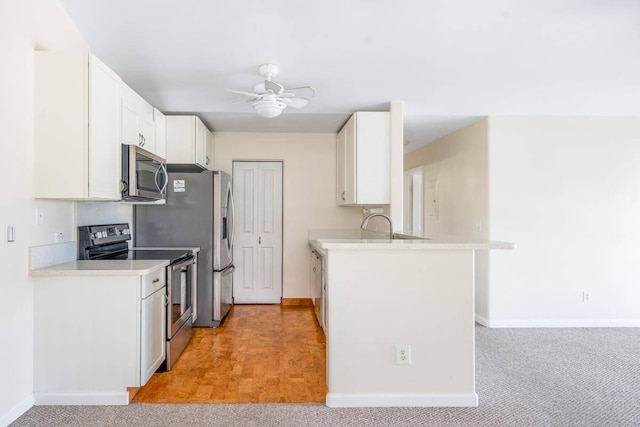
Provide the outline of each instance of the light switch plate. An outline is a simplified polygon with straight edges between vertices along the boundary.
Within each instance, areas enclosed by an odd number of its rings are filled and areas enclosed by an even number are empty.
[[[15,226],[13,225],[6,225],[5,230],[5,241],[11,243],[11,242],[15,242],[16,237]]]
[[[35,213],[36,217],[35,218],[35,223],[36,225],[40,225],[44,224],[45,216],[45,209],[43,208],[36,208]]]

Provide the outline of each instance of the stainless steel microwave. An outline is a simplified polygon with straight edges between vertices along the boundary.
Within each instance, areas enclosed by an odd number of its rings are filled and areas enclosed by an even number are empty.
[[[166,199],[166,189],[168,182],[168,177],[165,159],[154,154],[135,145],[127,145],[123,144],[121,160],[122,166],[121,194],[123,200],[132,201],[151,201]]]

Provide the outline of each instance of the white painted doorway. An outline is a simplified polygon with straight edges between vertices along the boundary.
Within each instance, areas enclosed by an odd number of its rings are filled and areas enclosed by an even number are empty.
[[[233,295],[235,304],[272,304],[281,302],[282,292],[282,185],[283,162],[263,162],[233,161],[233,192],[236,205],[235,220],[236,234],[233,249],[233,261],[236,268],[233,279]]]
[[[409,234],[413,233],[419,236],[423,229],[423,167],[418,167],[404,172],[404,205],[403,210],[404,214],[403,223],[404,228],[403,232]]]

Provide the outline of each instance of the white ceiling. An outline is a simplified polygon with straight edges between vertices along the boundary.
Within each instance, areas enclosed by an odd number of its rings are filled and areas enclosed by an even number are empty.
[[[411,150],[489,114],[566,115],[640,115],[640,0],[351,0],[347,1],[255,0],[59,0],[95,53],[132,87],[163,112],[197,112],[215,131],[336,132],[353,111],[385,110],[391,100],[404,101],[406,150]],[[317,96],[302,111],[289,108],[277,119],[258,118],[248,103],[232,104],[228,101],[239,99],[224,88],[249,91],[262,80],[256,68],[267,61],[279,65],[282,71],[274,80],[288,87],[312,85]]]

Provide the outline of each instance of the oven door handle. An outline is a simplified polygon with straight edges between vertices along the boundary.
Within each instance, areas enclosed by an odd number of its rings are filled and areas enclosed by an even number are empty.
[[[171,271],[174,271],[183,268],[183,267],[191,265],[195,263],[195,259],[194,258],[190,258],[180,263],[173,265],[169,266],[171,267]]]

